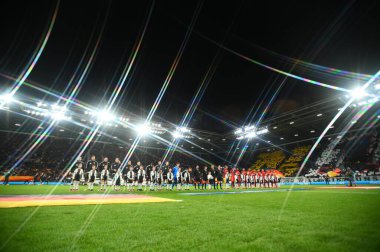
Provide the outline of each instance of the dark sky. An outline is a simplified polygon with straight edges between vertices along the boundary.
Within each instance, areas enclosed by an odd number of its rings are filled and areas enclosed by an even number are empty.
[[[237,126],[243,123],[252,108],[261,112],[260,102],[267,104],[284,77],[247,61],[220,48],[205,37],[271,66],[290,72],[291,66],[279,56],[269,56],[261,47],[287,56],[325,66],[370,74],[378,70],[380,54],[380,2],[376,1],[204,1],[202,5],[192,33],[172,80],[156,113],[175,124],[180,121],[207,71],[211,66],[215,71],[201,100],[190,126],[211,131],[225,132],[233,129],[212,118],[228,121]],[[82,73],[84,66],[78,67],[81,57],[87,62],[103,24],[104,28],[94,61],[78,95],[79,99],[95,106],[101,106],[108,99],[146,21],[152,1],[61,1],[55,26],[43,54],[28,79],[61,93],[75,72]],[[121,108],[145,116],[152,105],[173,63],[199,2],[195,1],[156,1],[141,48],[119,103]],[[17,76],[27,64],[47,28],[55,7],[56,1],[1,1],[0,25],[1,29],[0,52],[0,73]],[[301,106],[336,94],[338,92],[287,78],[268,116]],[[33,93],[26,87],[22,87],[20,93],[42,96],[42,93]],[[319,80],[324,78],[315,74],[307,76]],[[354,83],[339,83],[348,89]],[[11,83],[2,78],[1,85]],[[212,66],[213,58],[219,54]]]

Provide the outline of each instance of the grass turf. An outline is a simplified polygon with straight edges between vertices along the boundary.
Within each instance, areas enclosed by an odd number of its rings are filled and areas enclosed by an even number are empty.
[[[244,251],[377,251],[380,246],[380,190],[311,190],[304,191],[259,193],[224,195],[189,196],[176,192],[140,192],[149,195],[184,200],[180,202],[132,204],[64,206],[0,209],[0,214],[2,218],[0,232],[0,247],[5,251],[105,251],[109,250],[118,251]],[[47,194],[54,186],[0,186],[0,194]],[[69,194],[68,186],[58,186],[53,194]],[[283,207],[286,195],[290,195],[287,204]],[[80,194],[87,193],[81,188]],[[95,212],[92,219],[87,218]]]

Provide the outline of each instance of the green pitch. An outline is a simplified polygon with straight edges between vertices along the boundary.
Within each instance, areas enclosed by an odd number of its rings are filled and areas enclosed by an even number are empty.
[[[319,190],[314,187],[303,187],[311,190],[293,191],[289,193],[285,191],[242,194],[229,194],[198,196],[182,195],[186,192],[143,192],[140,194],[183,200],[179,202],[131,204],[65,206],[0,209],[1,220],[0,245],[2,251],[346,251],[380,251],[380,190]],[[0,186],[0,194],[47,194],[54,186]],[[68,186],[58,186],[53,194],[70,194]],[[83,186],[78,194],[86,193]],[[286,204],[283,202],[289,196]]]

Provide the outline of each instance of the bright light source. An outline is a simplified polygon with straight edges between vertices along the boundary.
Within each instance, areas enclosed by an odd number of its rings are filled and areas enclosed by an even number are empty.
[[[274,126],[273,129],[277,129],[277,126]]]
[[[109,124],[111,120],[112,121],[116,119],[116,116],[109,112],[110,111],[104,110],[99,111],[95,112],[95,116],[96,116],[98,121],[97,122],[98,124],[102,124],[104,122],[108,122]]]
[[[151,130],[148,124],[144,123],[144,124],[137,125],[135,128],[135,129],[137,132],[139,136],[143,136],[147,135],[151,133]]]
[[[255,126],[246,126],[234,132],[237,136],[236,140],[241,140],[245,138],[248,139],[254,138],[259,135],[268,133],[270,131],[266,128],[257,129]]]
[[[53,111],[62,111],[62,112],[67,110],[68,109],[64,106],[61,106],[57,104],[52,104],[51,107]]]
[[[361,88],[358,88],[350,92],[351,97],[355,99],[360,99],[366,96],[368,96],[368,93],[364,92],[366,91]]]
[[[64,132],[64,129],[61,129],[58,131],[63,132]]]
[[[55,112],[50,114],[51,118],[56,121],[70,120],[70,117],[67,117],[64,113],[64,112],[59,111],[59,112],[57,111]],[[33,112],[32,113],[33,115]]]
[[[249,138],[253,138],[257,136],[256,132],[251,132],[249,133],[244,137]]]
[[[296,134],[293,136],[297,137],[300,135]]]
[[[269,130],[265,128],[265,129],[260,130],[255,133],[258,135],[265,134],[269,132]]]
[[[184,137],[184,136],[181,132],[175,131],[172,133],[172,135],[175,139],[179,139]]]
[[[241,129],[239,129],[235,131],[234,134],[239,134],[243,132],[243,130]]]
[[[315,133],[315,130],[311,130],[310,133]]]
[[[251,126],[246,126],[244,129],[244,131],[247,131],[255,129],[255,126],[253,125]]]
[[[316,117],[319,117],[323,115],[320,113],[316,115],[318,116]]]
[[[222,141],[226,141],[226,139],[222,139]]]
[[[373,87],[377,90],[380,89],[380,84],[377,84]]]
[[[281,136],[280,140],[284,140],[283,136],[282,138]]]
[[[172,136],[176,139],[184,138],[188,138],[192,137],[188,134],[192,131],[186,127],[180,126],[182,127],[176,127],[176,130],[170,134],[172,134]]]
[[[15,126],[20,127],[21,125],[22,124],[16,123]]]
[[[291,125],[294,124],[294,121],[292,121],[288,123]]]
[[[7,93],[7,94],[0,95],[0,103],[5,104],[11,103],[11,102],[15,101],[15,100],[12,94],[11,93]]]

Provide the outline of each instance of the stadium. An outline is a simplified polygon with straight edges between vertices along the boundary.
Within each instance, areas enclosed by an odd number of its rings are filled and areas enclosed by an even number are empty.
[[[58,1],[32,2],[5,1],[1,5],[6,12],[0,17],[3,37],[0,43],[0,211],[2,217],[0,251],[337,251],[378,251],[380,230],[380,115],[379,15],[380,5],[377,1],[288,1],[284,2],[214,1]]]

